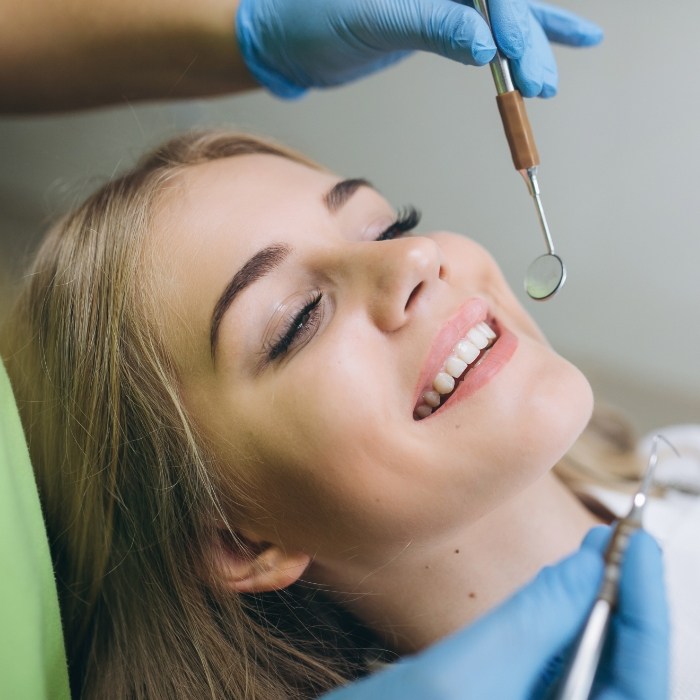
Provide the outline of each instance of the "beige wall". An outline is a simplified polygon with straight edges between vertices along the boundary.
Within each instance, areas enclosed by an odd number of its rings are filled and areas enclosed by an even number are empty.
[[[624,405],[642,429],[668,421],[700,421],[700,291],[699,174],[695,163],[700,152],[700,94],[698,90],[696,28],[700,22],[700,8],[691,0],[665,4],[567,0],[561,3],[596,20],[607,30],[604,45],[591,51],[556,50],[561,74],[561,94],[551,101],[530,101],[529,109],[542,160],[540,183],[555,242],[570,271],[567,286],[557,298],[546,303],[525,302],[557,347],[589,372],[598,392]],[[316,94],[287,105],[261,93],[217,101],[111,110],[82,116],[0,121],[0,266],[17,270],[16,257],[29,245],[43,219],[64,209],[82,192],[132,160],[147,145],[180,128],[200,124],[232,124],[270,134],[310,153],[344,175],[366,175],[397,204],[413,202],[424,211],[424,227],[450,228],[475,237],[489,245],[518,291],[525,267],[543,248],[534,212],[523,183],[512,169],[498,119],[489,72],[467,69],[430,56],[418,56],[385,73],[342,90]]]

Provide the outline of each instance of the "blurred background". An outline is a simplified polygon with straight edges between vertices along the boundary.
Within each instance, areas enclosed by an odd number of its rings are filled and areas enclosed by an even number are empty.
[[[342,89],[313,93],[296,102],[284,103],[260,91],[239,97],[169,104],[129,105],[72,115],[0,119],[0,321],[27,256],[49,222],[140,155],[143,150],[179,130],[199,126],[231,126],[266,134],[300,149],[344,176],[367,176],[396,206],[413,202],[424,212],[420,230],[450,229],[476,238],[492,251],[525,304],[558,350],[585,370],[598,397],[622,407],[640,431],[676,422],[700,422],[700,234],[698,230],[700,176],[694,159],[700,154],[700,94],[696,88],[697,40],[700,6],[690,0],[664,4],[566,0],[558,3],[601,24],[607,35],[601,47],[584,50],[555,48],[560,71],[560,93],[554,100],[528,100],[528,109],[542,161],[540,173],[543,200],[558,251],[567,264],[569,276],[565,289],[550,302],[531,302],[522,291],[522,276],[531,259],[545,251],[531,198],[512,166],[498,116],[490,71],[465,67],[431,56],[414,56],[384,73]]]

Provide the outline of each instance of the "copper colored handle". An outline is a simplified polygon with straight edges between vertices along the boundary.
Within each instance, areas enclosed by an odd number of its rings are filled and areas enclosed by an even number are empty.
[[[525,170],[539,165],[539,156],[521,93],[517,90],[499,94],[496,98],[506,136],[516,170]]]

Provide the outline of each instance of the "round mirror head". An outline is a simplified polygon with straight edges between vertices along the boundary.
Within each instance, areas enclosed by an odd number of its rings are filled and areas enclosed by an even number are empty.
[[[554,253],[541,255],[531,263],[526,272],[524,283],[525,291],[533,300],[544,300],[555,294],[564,284],[566,277],[566,270],[563,261]]]

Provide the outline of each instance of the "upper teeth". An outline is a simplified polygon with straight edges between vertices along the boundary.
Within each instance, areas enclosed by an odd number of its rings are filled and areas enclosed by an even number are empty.
[[[486,322],[480,322],[469,330],[465,336],[454,347],[452,352],[446,359],[442,368],[435,377],[432,383],[433,390],[429,390],[423,393],[421,402],[414,411],[418,418],[424,418],[431,414],[433,410],[440,405],[441,397],[451,393],[455,386],[456,380],[465,372],[469,365],[475,362],[483,350],[490,345],[496,337],[496,334]]]

